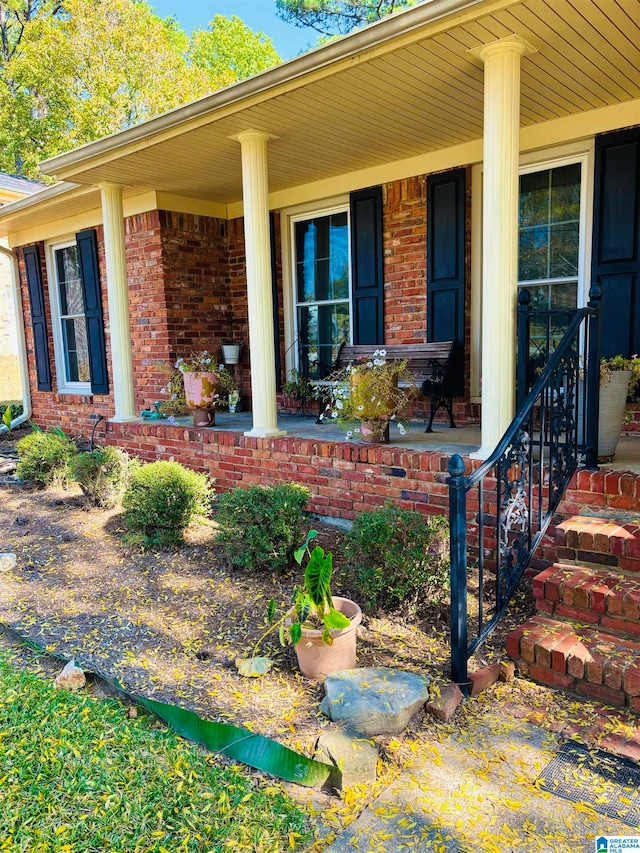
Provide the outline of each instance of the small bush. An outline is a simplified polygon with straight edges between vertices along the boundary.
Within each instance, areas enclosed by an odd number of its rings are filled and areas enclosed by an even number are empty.
[[[253,486],[246,489],[238,488],[219,497],[216,519],[219,526],[217,542],[225,548],[230,565],[235,568],[258,570],[285,571],[292,564],[293,552],[300,543],[303,514],[310,498],[309,490],[297,484],[279,484],[272,487]]]
[[[205,514],[209,511],[212,492],[208,476],[186,468],[179,463],[168,461],[158,461],[139,467],[133,474],[122,499],[126,524],[134,534],[141,534],[144,544],[159,545],[182,542],[184,531],[196,514]]]
[[[449,588],[448,521],[442,516],[426,518],[416,511],[402,509],[388,501],[384,506],[357,516],[346,538],[347,569],[353,573],[354,581],[363,597],[366,612],[374,612],[379,609],[394,609],[402,605],[412,612],[418,605],[441,603]]]
[[[71,459],[70,468],[70,478],[78,483],[86,497],[96,506],[109,509],[119,503],[133,473],[138,464],[138,460],[132,459],[123,450],[110,446],[91,451],[79,453]]]
[[[63,485],[67,482],[69,475],[69,464],[71,459],[77,452],[75,444],[61,432],[57,433],[38,431],[34,431],[18,441],[16,445],[18,456],[17,475],[22,480],[35,483],[39,488],[44,488],[54,483]]]

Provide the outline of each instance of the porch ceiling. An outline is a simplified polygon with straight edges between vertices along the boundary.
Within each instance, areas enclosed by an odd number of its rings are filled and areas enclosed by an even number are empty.
[[[151,121],[148,134],[123,147],[128,130],[113,137],[114,145],[93,154],[89,145],[58,172],[61,177],[84,185],[112,181],[143,192],[144,188],[228,204],[242,200],[240,146],[229,137],[251,127],[277,136],[269,145],[269,187],[273,192],[453,146],[481,138],[483,120],[483,66],[467,52],[473,47],[516,33],[531,43],[538,51],[522,60],[521,121],[523,127],[640,97],[640,0],[481,0],[420,27],[372,45],[370,49],[322,65],[323,47],[314,53],[319,62],[307,72],[214,109],[190,112],[182,123],[179,110],[172,131],[156,132]],[[417,7],[402,13],[409,22]]]

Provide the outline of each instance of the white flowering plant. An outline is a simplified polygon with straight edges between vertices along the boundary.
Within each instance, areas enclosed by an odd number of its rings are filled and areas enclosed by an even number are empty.
[[[324,422],[337,423],[346,430],[347,438],[361,438],[363,423],[373,424],[376,432],[390,421],[397,423],[400,432],[403,436],[410,426],[406,416],[408,408],[419,392],[405,360],[387,360],[385,349],[376,349],[370,358],[361,357],[332,377],[332,398],[321,417]]]
[[[213,355],[209,353],[205,350],[197,353],[193,353],[189,359],[179,357],[174,365],[181,373],[190,372],[202,373],[207,372],[214,373],[219,376],[221,370],[225,370],[224,365],[219,365]]]

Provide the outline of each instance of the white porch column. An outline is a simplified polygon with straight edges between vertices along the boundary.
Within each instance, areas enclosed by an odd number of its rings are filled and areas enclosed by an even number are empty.
[[[268,178],[267,145],[271,135],[258,131],[246,130],[233,138],[241,144],[246,265],[253,418],[253,428],[245,434],[249,436],[264,437],[286,434],[278,429],[277,420],[272,288],[271,279],[271,254],[268,197]]]
[[[518,182],[521,57],[533,50],[524,40],[514,35],[474,49],[471,53],[484,62],[484,171],[482,231],[483,235],[482,264],[482,445],[475,457],[487,458],[496,446],[514,416],[515,397],[516,326],[518,233]]]
[[[102,182],[99,186],[101,193],[106,263],[109,321],[111,345],[111,361],[115,411],[112,421],[121,422],[136,420],[133,385],[132,349],[129,316],[129,308],[125,250],[122,186]]]

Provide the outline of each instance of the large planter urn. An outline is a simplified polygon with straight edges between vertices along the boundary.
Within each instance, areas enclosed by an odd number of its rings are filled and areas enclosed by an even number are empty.
[[[630,379],[632,374],[630,370],[612,370],[606,381],[601,382],[600,391],[598,430],[598,461],[603,462],[610,461],[614,458],[619,438],[621,433]]]
[[[183,376],[186,403],[194,412],[194,426],[210,426],[215,424],[215,402],[218,392],[218,375],[213,372],[202,372],[184,371]]]
[[[361,421],[360,426],[360,435],[362,442],[374,444],[379,443],[389,443],[390,439],[390,421],[384,417],[384,419],[368,420]]]
[[[363,618],[360,607],[350,599],[334,596],[332,600],[335,608],[351,620],[347,628],[331,631],[333,643],[329,645],[322,640],[323,631],[302,627],[302,638],[294,647],[297,655],[299,670],[309,679],[323,681],[330,673],[356,667],[356,650],[357,628]]]

